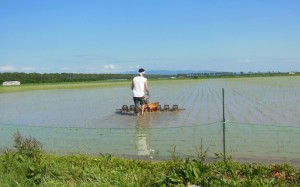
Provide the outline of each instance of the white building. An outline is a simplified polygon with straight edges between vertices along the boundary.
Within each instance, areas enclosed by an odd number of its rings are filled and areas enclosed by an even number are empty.
[[[2,85],[4,86],[8,86],[19,85],[21,84],[20,81],[6,81],[5,82],[4,81]]]

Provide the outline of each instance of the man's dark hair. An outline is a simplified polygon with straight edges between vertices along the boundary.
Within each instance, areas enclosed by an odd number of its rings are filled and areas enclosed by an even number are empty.
[[[146,71],[142,68],[137,71],[140,73],[142,73]]]

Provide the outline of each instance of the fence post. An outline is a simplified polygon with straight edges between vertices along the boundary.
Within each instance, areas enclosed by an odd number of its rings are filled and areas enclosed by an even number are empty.
[[[224,161],[226,161],[226,151],[225,136],[225,109],[224,94],[224,88],[222,88],[222,98],[223,112],[223,151]]]

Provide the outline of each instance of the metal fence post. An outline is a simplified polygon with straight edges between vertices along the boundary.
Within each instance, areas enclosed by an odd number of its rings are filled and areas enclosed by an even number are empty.
[[[222,88],[222,97],[223,111],[223,151],[224,161],[226,161],[226,151],[225,136],[225,109],[224,94],[224,88]]]

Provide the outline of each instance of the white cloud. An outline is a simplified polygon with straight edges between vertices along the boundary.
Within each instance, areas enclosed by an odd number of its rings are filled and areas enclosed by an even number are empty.
[[[117,66],[112,64],[106,64],[108,65],[104,65],[102,70],[107,73],[115,73],[123,71],[122,67],[121,66]]]
[[[34,68],[30,67],[26,67],[22,68],[22,71],[29,72],[33,72],[34,70]]]
[[[239,63],[245,64],[246,63],[250,63],[251,61],[251,60],[246,58],[246,59],[239,60]]]
[[[0,66],[0,72],[13,72],[17,71],[17,68],[13,66],[7,65],[3,66]]]
[[[111,64],[107,64],[109,65],[105,65],[103,66],[104,70],[113,70],[118,69],[115,65]]]
[[[69,72],[73,70],[69,67],[63,67],[59,70],[62,72]]]

